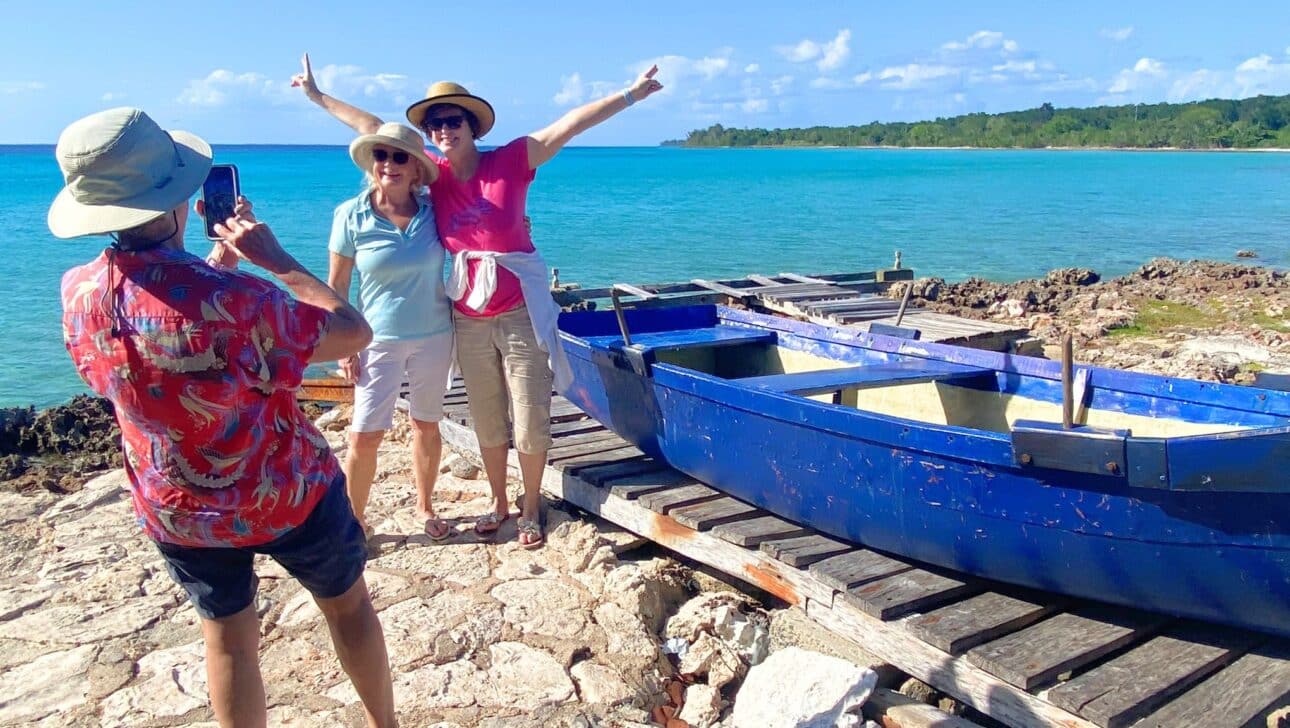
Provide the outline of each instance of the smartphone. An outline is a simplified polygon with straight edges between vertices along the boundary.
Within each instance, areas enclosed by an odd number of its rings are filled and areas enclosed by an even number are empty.
[[[212,240],[219,239],[214,230],[215,224],[222,223],[234,214],[234,210],[240,190],[237,168],[233,165],[221,165],[212,166],[206,179],[202,186],[202,197],[204,204],[206,237]]]

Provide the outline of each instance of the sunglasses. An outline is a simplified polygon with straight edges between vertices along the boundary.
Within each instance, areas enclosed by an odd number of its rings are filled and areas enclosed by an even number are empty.
[[[372,156],[376,163],[384,163],[388,159],[392,160],[394,164],[399,165],[405,164],[409,161],[410,157],[409,153],[402,151],[396,151],[390,152],[384,149],[372,149]]]
[[[425,119],[424,126],[427,131],[437,131],[445,128],[455,130],[460,128],[465,120],[464,115],[456,115]]]

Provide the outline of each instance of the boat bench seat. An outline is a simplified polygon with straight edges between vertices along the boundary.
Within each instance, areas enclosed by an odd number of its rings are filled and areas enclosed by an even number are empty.
[[[993,381],[995,373],[991,370],[947,362],[928,360],[873,364],[833,369],[750,377],[734,380],[741,384],[765,390],[807,396],[848,389],[858,389],[897,384],[909,384],[938,381],[968,380]]]
[[[631,335],[633,347],[656,351],[671,351],[694,348],[712,348],[754,343],[775,343],[777,339],[775,332],[756,329],[731,326],[713,326],[701,328],[635,333]],[[586,337],[591,346],[621,347],[622,337],[617,335],[608,336]]]

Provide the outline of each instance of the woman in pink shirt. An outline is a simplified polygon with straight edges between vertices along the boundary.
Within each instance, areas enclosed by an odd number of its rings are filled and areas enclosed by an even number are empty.
[[[458,361],[463,375],[481,455],[495,501],[494,509],[477,520],[475,530],[482,534],[494,532],[511,514],[505,491],[509,409],[524,485],[524,496],[517,528],[520,545],[536,549],[544,540],[540,510],[539,488],[549,446],[551,390],[567,385],[567,366],[563,363],[544,263],[535,251],[525,220],[527,192],[538,167],[553,158],[572,138],[662,89],[653,66],[624,90],[572,110],[547,127],[488,151],[480,151],[476,142],[492,128],[496,117],[490,103],[452,82],[439,82],[430,86],[426,98],[408,107],[407,118],[440,150],[439,177],[430,187],[440,239],[454,259],[449,295],[454,298],[454,324]],[[374,132],[383,120],[321,92],[316,86],[306,54],[302,72],[293,78],[311,100],[362,135]]]

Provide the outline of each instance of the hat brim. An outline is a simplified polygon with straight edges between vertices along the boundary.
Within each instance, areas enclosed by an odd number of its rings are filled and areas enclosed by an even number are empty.
[[[434,183],[439,177],[439,168],[426,153],[424,148],[418,145],[412,145],[399,138],[375,133],[360,136],[351,142],[349,149],[351,158],[359,169],[366,173],[370,173],[373,162],[372,151],[374,146],[379,145],[391,147],[408,152],[414,158],[427,170],[428,177],[426,181],[427,185]]]
[[[170,212],[193,196],[205,180],[212,164],[211,148],[203,139],[187,132],[169,131],[180,158],[180,166],[176,167],[170,180],[163,186],[116,204],[96,205],[84,204],[74,199],[66,187],[57,195],[48,212],[47,220],[50,230],[56,237],[64,239],[122,231],[142,225]]]
[[[478,120],[480,127],[475,138],[481,138],[491,130],[495,122],[495,114],[491,105],[482,98],[467,94],[444,94],[426,98],[409,106],[406,112],[406,117],[416,129],[423,129],[423,122],[430,107],[437,104],[452,104],[463,108],[474,114]]]

